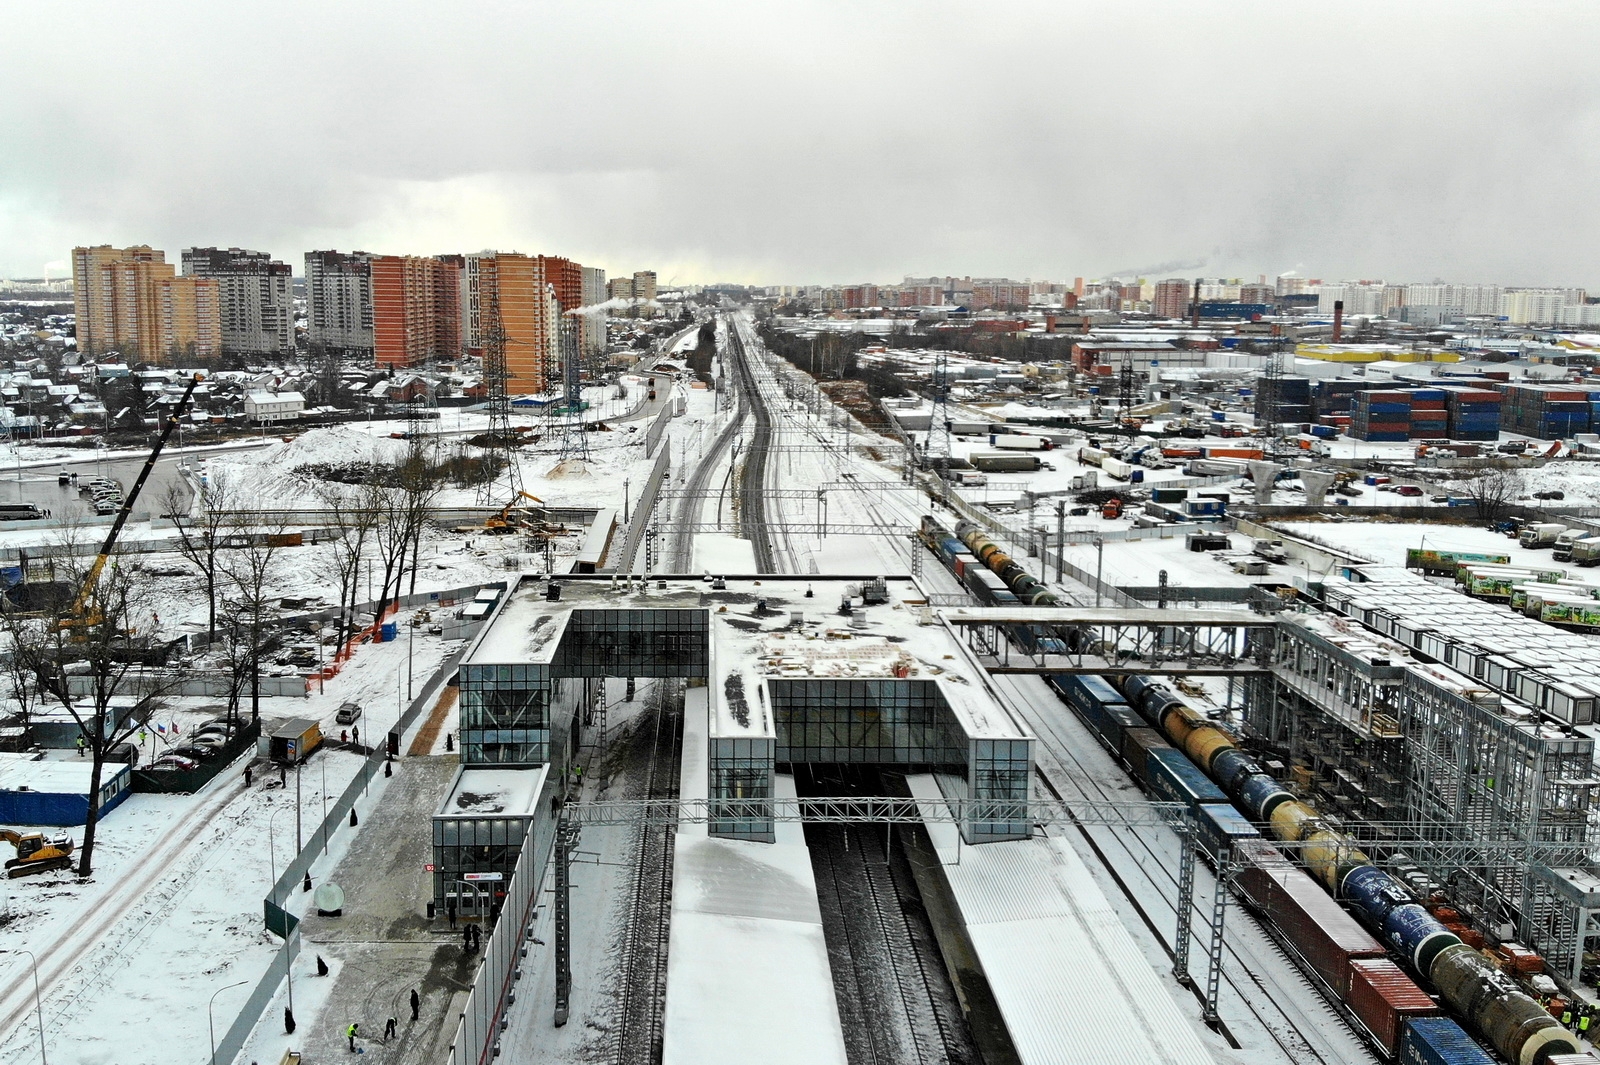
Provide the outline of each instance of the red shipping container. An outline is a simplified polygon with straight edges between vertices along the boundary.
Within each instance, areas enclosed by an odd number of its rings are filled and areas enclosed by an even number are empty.
[[[1371,432],[1398,433],[1407,433],[1411,426],[1410,422],[1387,423],[1373,422],[1363,423],[1363,428]]]
[[[1148,752],[1153,749],[1170,749],[1171,745],[1154,729],[1142,728],[1127,728],[1123,733],[1120,753],[1125,761],[1131,766],[1136,777],[1144,779]]]
[[[1351,961],[1356,958],[1384,958],[1384,946],[1372,936],[1317,883],[1302,871],[1295,869],[1292,876],[1274,875],[1268,887],[1267,913],[1305,960],[1343,1000],[1348,994],[1351,975]]]
[[[1234,842],[1235,857],[1242,865],[1236,881],[1242,893],[1262,910],[1266,909],[1272,881],[1276,876],[1291,875],[1297,871],[1293,865],[1278,848],[1266,839],[1243,839]]]
[[[1404,1020],[1410,1017],[1436,1015],[1442,1012],[1438,1006],[1398,965],[1386,958],[1361,958],[1351,962],[1351,976],[1347,1004],[1355,1015],[1391,1054],[1398,1045]]]
[[[1217,447],[1210,447],[1206,449],[1208,458],[1227,458],[1253,460],[1263,459],[1263,451],[1259,448]]]
[[[1386,391],[1370,391],[1359,394],[1368,398],[1368,402],[1386,403],[1407,402],[1412,394],[1408,391],[1394,390]]]
[[[1446,410],[1446,403],[1442,400],[1429,400],[1427,401],[1413,401],[1412,406],[1413,411],[1436,410],[1441,411]]]

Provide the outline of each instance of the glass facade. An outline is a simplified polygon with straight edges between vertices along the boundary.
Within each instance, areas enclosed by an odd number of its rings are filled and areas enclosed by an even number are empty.
[[[436,815],[433,820],[433,896],[440,915],[448,912],[448,904],[453,898],[458,914],[465,917],[490,917],[525,845],[535,847],[536,877],[542,875],[553,845],[556,807],[553,801],[554,782],[558,779],[553,771],[545,777],[545,786],[530,812],[517,816],[468,816]],[[500,873],[500,881],[467,881],[464,874]]]
[[[770,842],[775,842],[774,825],[771,818],[717,817],[714,803],[717,798],[742,799],[769,799],[773,796],[774,742],[771,738],[721,738],[712,738],[708,755],[709,791],[713,807],[709,833],[714,836]]]
[[[557,675],[569,677],[620,677],[653,678],[704,677],[709,675],[709,612],[701,608],[574,610],[550,666]]]
[[[966,737],[932,680],[866,679],[775,679],[768,680],[777,735],[775,760],[780,763],[873,763],[935,768],[964,765]]]

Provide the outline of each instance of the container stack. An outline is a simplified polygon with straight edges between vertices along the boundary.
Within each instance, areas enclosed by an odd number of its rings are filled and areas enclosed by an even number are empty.
[[[1354,404],[1350,434],[1355,439],[1374,442],[1402,442],[1409,439],[1411,427],[1411,392],[1398,390],[1367,391],[1358,395]]]
[[[1494,441],[1498,439],[1501,422],[1501,393],[1492,390],[1461,387],[1447,389],[1447,404],[1450,439],[1465,441]]]
[[[1445,439],[1448,435],[1447,392],[1441,388],[1417,388],[1410,393],[1411,403],[1409,435],[1411,439]]]
[[[1553,440],[1570,438],[1577,434],[1590,431],[1591,420],[1590,391],[1562,386],[1526,384],[1502,385],[1502,427],[1509,431],[1541,439]]]
[[[1305,422],[1311,420],[1311,382],[1308,377],[1284,376],[1276,380],[1276,401],[1271,397],[1272,390],[1265,380],[1258,382],[1255,403],[1256,416],[1259,424],[1274,424],[1288,422]]]

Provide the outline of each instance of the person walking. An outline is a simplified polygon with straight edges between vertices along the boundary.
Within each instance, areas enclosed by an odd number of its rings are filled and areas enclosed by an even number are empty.
[[[349,1049],[352,1053],[356,1051],[355,1042],[358,1034],[359,1022],[353,1022],[348,1027],[345,1034],[347,1035]]]
[[[457,907],[456,900],[453,896],[447,898],[446,907],[449,927],[453,932],[456,928],[457,916]]]
[[[352,737],[352,741],[354,744],[359,746],[359,726],[352,725],[351,733]]]
[[[473,928],[470,924],[462,928],[463,936],[463,951],[469,954],[473,953]]]
[[[245,786],[248,788],[252,786],[253,780],[253,774],[251,765],[247,765],[244,769],[243,773]]]
[[[410,996],[411,1020],[414,1022],[419,1019],[420,1007],[420,997],[417,989],[411,989]]]
[[[387,1019],[384,1035],[384,1042],[387,1043],[389,1039],[397,1034],[397,1018],[392,1016]]]
[[[78,735],[76,742],[77,752],[80,757],[84,756],[86,746],[84,736]]]

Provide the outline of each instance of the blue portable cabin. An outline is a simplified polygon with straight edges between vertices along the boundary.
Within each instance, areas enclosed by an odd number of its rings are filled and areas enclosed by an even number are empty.
[[[14,825],[80,826],[86,823],[89,809],[90,759],[75,757],[50,759],[27,754],[0,754],[0,821]],[[103,767],[99,795],[99,816],[102,818],[130,795],[132,778],[131,767],[123,762],[107,761]]]

